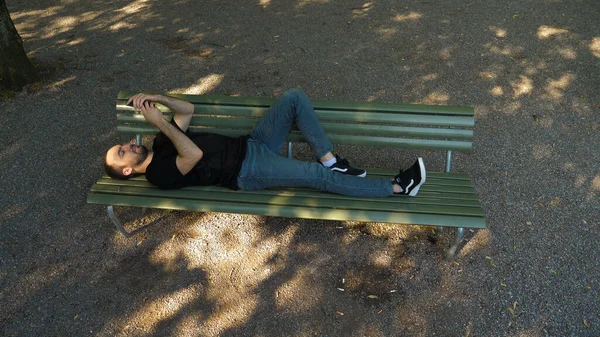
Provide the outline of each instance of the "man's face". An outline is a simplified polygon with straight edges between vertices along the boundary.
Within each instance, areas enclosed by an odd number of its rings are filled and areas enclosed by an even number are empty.
[[[138,145],[127,143],[128,144],[117,145],[113,146],[106,154],[106,164],[107,164],[113,167],[134,168],[138,166],[143,163],[146,159],[148,155],[148,149],[142,145]]]

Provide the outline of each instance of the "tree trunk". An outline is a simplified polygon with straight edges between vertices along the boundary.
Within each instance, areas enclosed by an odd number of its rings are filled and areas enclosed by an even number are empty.
[[[9,89],[15,91],[20,91],[25,84],[35,81],[37,78],[37,72],[24,51],[21,38],[16,29],[9,15],[5,0],[0,0],[0,90],[4,90]]]

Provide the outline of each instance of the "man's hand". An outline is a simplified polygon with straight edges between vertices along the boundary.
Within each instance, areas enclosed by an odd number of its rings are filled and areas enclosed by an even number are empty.
[[[147,121],[148,121],[153,125],[159,128],[160,125],[165,123],[166,121],[162,113],[154,104],[149,101],[144,101],[141,106],[141,111]]]
[[[137,110],[141,110],[144,103],[147,102],[157,102],[162,103],[163,97],[162,95],[153,95],[141,93],[139,93],[129,98],[126,104],[128,105],[133,102],[133,107]]]
[[[155,95],[140,93],[133,96],[126,102],[128,106],[131,102],[135,110],[141,111],[144,103],[148,102],[153,103],[158,102],[174,112],[174,116],[173,118],[175,122],[183,132],[187,131],[194,112],[194,105],[189,102],[169,96]],[[147,120],[154,124],[151,120],[146,117]]]

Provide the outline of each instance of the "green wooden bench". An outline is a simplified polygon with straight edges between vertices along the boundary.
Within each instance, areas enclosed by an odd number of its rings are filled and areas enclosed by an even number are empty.
[[[108,205],[108,215],[123,235],[130,236],[113,213],[113,205],[209,212],[225,212],[312,219],[393,223],[458,228],[456,239],[447,256],[453,256],[462,240],[465,228],[486,228],[485,217],[468,174],[450,172],[453,151],[470,152],[472,147],[474,116],[473,108],[461,107],[321,101],[312,101],[316,113],[333,144],[429,149],[447,151],[445,172],[427,172],[427,182],[421,187],[418,197],[395,196],[384,198],[368,198],[348,197],[307,189],[292,188],[256,191],[235,191],[215,186],[186,188],[179,190],[161,190],[148,183],[143,176],[124,181],[112,179],[105,175],[92,187],[87,199],[88,203]],[[234,136],[248,134],[258,120],[268,109],[275,99],[201,95],[171,95],[192,102],[196,107],[189,131],[202,131]],[[141,144],[141,134],[155,134],[159,131],[125,103],[134,93],[120,92],[117,99],[117,132],[137,135],[137,142]],[[368,176],[392,177],[398,170],[367,168]],[[292,142],[304,142],[299,132],[293,129],[288,138],[288,156],[292,157]],[[164,106],[157,105],[167,118],[173,113]]]

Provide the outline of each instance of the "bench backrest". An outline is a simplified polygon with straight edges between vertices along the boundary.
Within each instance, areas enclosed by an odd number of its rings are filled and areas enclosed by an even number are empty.
[[[332,143],[337,144],[401,147],[470,152],[472,147],[474,120],[474,109],[470,107],[460,107],[358,102],[342,102],[315,100],[312,103],[316,113]],[[204,95],[170,95],[193,103],[195,107],[194,116],[190,125],[190,132],[209,132],[232,136],[248,135],[258,119],[264,115],[275,98],[236,97]],[[135,94],[131,92],[120,92],[117,99],[117,108],[118,132],[141,134],[158,133],[157,129],[148,122],[130,106],[125,105],[128,98]],[[287,141],[298,142],[304,141],[297,129],[292,129]],[[168,117],[173,113],[160,104],[156,106]]]

